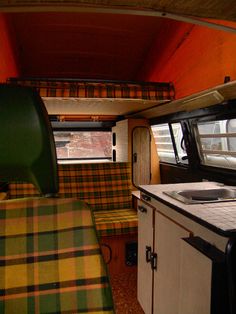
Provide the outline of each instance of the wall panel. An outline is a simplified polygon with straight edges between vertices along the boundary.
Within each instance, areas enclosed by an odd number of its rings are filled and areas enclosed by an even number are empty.
[[[12,44],[10,39],[8,26],[6,17],[1,13],[0,14],[0,61],[1,59],[0,66],[0,82],[5,82],[8,77],[13,76],[15,77],[18,76],[18,68],[15,59]]]
[[[200,26],[194,26],[190,24],[183,23],[177,24],[173,32],[173,36],[169,37],[170,44],[166,45],[165,56],[167,57],[159,56],[157,44],[153,46],[153,50],[146,62],[142,79],[149,81],[172,81],[175,87],[177,99],[223,83],[225,76],[230,76],[231,80],[236,80],[236,34],[212,29]],[[156,49],[156,59],[152,57],[155,56]],[[163,31],[163,36],[166,34]],[[161,41],[159,37],[158,41]]]

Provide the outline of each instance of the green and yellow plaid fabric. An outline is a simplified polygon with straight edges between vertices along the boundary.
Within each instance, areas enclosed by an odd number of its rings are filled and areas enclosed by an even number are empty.
[[[62,164],[59,167],[59,197],[75,197],[85,201],[90,205],[93,210],[106,210],[119,209],[132,208],[131,179],[131,167],[129,163],[87,163],[83,164],[72,164],[74,165]]]
[[[107,274],[98,243],[90,209],[85,203],[77,200],[63,199],[56,199],[31,198],[19,200],[0,201],[0,313],[4,314],[25,313],[59,313],[63,314],[76,313],[114,313],[111,291]]]
[[[172,83],[146,82],[139,83],[125,82],[119,82],[83,81],[79,80],[67,81],[43,80],[37,79],[33,80],[14,78],[9,78],[8,83],[17,85],[33,87],[37,90],[41,97],[68,97],[91,98],[117,98],[134,99],[157,100],[173,100],[175,97],[175,91]]]
[[[130,163],[108,163],[74,164],[61,164],[58,166],[59,182],[59,196],[63,198],[75,198],[83,200],[88,203],[94,212],[100,211],[95,214],[96,227],[100,235],[110,235],[137,232],[137,214],[132,208],[131,181],[131,168]],[[40,196],[37,190],[32,184],[22,183],[11,183],[9,186],[9,198],[18,198],[36,196]]]
[[[107,236],[125,234],[137,233],[138,225],[138,219],[136,210],[132,209],[118,209],[120,210],[98,211],[94,211],[94,215],[96,226],[97,231],[99,236]]]
[[[12,182],[14,183],[9,183],[8,186],[9,189],[8,194],[9,199],[23,198],[28,197],[39,197],[40,195],[38,190],[34,185],[30,183],[20,182]]]
[[[88,202],[93,210],[104,210],[117,209],[132,208],[131,181],[131,167],[129,163],[87,163],[83,164],[62,164],[58,165],[59,187],[59,197],[66,198],[76,197],[77,198]],[[31,183],[9,183],[9,198],[12,199],[25,197],[40,196],[38,191]]]

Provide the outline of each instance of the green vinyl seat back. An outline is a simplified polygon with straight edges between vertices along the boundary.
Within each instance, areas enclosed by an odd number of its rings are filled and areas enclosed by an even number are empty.
[[[29,182],[35,185],[42,195],[52,195],[57,193],[58,189],[57,163],[55,145],[51,126],[46,109],[42,100],[38,93],[30,88],[18,86],[13,86],[5,84],[0,84],[0,182]]]

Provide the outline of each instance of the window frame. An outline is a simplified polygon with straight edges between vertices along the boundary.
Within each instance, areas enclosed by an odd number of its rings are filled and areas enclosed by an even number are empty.
[[[175,137],[174,131],[173,124],[180,124],[180,126],[182,133],[182,137],[186,148],[187,146],[186,139],[183,132],[183,126],[181,121],[172,121],[168,123],[160,123],[152,124],[153,127],[158,126],[164,125],[168,126],[169,131],[171,140],[171,142],[173,149],[174,158],[175,162],[160,160],[160,163],[165,163],[173,165],[177,165],[181,167],[189,167],[189,163],[187,162],[182,162],[180,157],[179,154]],[[156,150],[156,151],[159,156],[158,151],[158,146],[155,140]],[[186,149],[186,154],[187,158],[185,159],[188,159],[187,147]],[[181,140],[180,143],[182,140],[181,138]]]
[[[85,162],[90,160],[93,161],[97,161],[112,162],[113,158],[112,157],[112,127],[114,123],[108,122],[84,122],[79,121],[73,122],[66,122],[53,121],[51,122],[53,134],[55,133],[53,132],[110,132],[111,136],[111,156],[109,157],[87,157],[65,158],[59,158],[57,155],[57,151],[56,154],[58,163],[62,162],[66,162],[66,161],[70,162],[74,161],[75,162]],[[56,149],[56,142],[54,137],[55,147]]]
[[[184,169],[187,170],[188,176],[195,181],[198,181],[203,179],[207,180],[220,182],[224,182],[225,184],[236,185],[236,171],[232,169],[223,168],[204,165],[203,166],[200,162],[196,140],[194,136],[193,124],[197,121],[206,121],[228,119],[232,119],[236,118],[236,98],[235,100],[227,101],[223,103],[208,107],[188,112],[183,111],[168,115],[152,118],[150,120],[150,125],[154,125],[167,123],[174,122],[181,122],[184,128],[187,127],[187,132],[183,130],[184,136],[187,136],[187,141],[185,141],[186,148],[189,159],[189,164],[187,169],[185,165],[177,165],[164,162],[160,162],[160,165],[167,165],[168,169],[171,173],[175,174],[175,169],[181,173],[183,173],[183,179],[187,174],[180,169],[186,168]]]
[[[227,125],[229,121],[229,120],[236,119],[236,115],[212,115],[214,116],[209,116],[197,119],[195,119],[191,122],[191,126],[193,130],[194,134],[194,138],[196,143],[198,153],[200,161],[200,166],[202,169],[206,169],[212,171],[220,171],[222,170],[227,172],[228,171],[236,171],[236,168],[231,167],[227,167],[227,163],[224,167],[219,161],[219,164],[216,163],[211,165],[211,164],[204,163],[205,158],[204,156],[204,152],[207,156],[207,152],[209,151],[209,155],[214,158],[214,155],[219,155],[221,152],[222,156],[222,161],[224,160],[224,156],[228,155],[228,156],[232,155],[231,156],[235,155],[236,158],[236,153],[233,153],[226,150],[203,150],[202,147],[200,139],[203,138],[213,138],[211,139],[217,138],[225,139],[227,140],[223,141],[223,146],[222,148],[226,149],[225,144],[229,147],[229,142],[228,140],[231,135],[227,135],[227,132],[221,134],[219,133],[215,134],[211,134],[209,133],[200,135],[198,131],[198,123],[206,123],[210,122],[225,121],[226,119],[225,126],[225,130],[227,130]]]

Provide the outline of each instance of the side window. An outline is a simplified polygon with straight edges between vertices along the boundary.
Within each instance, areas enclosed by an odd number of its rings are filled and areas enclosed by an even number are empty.
[[[199,136],[201,140],[201,145],[203,150],[210,150],[214,151],[218,150],[218,151],[223,149],[222,145],[223,146],[225,146],[224,139],[223,142],[221,137],[219,137],[221,132],[220,127],[220,121],[211,121],[213,122],[204,123],[200,123],[198,124],[198,128]]]
[[[236,119],[231,119],[229,120],[223,120],[200,122],[197,123],[195,129],[195,134],[198,146],[199,153],[201,160],[201,164],[209,166],[221,167],[222,168],[236,169]]]
[[[165,123],[165,124],[154,125],[151,127],[155,141],[157,151],[160,161],[172,163],[177,164],[187,164],[188,162],[186,155],[184,144],[182,128],[180,123],[174,123],[170,124]]]
[[[235,138],[236,130],[236,119],[230,119],[232,120],[228,120],[226,126],[227,133],[232,135],[232,137],[229,136],[228,139],[229,151],[234,152],[232,151],[236,151],[236,136]]]
[[[185,146],[183,134],[182,128],[180,123],[172,123],[171,126],[173,133],[175,142],[176,152],[177,159],[178,163],[188,164],[188,160],[187,158]]]

